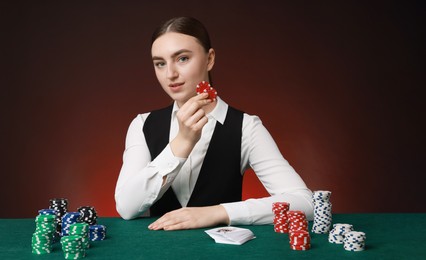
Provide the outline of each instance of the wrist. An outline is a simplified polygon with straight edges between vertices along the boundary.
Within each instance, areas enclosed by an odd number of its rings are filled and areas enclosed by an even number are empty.
[[[174,156],[182,158],[188,158],[188,157],[192,150],[195,145],[190,141],[184,139],[178,136],[170,142],[170,146]]]
[[[215,218],[219,221],[218,222],[217,224],[219,225],[221,224],[228,225],[230,224],[230,220],[227,212],[225,208],[221,205],[216,205],[214,211],[217,217]]]

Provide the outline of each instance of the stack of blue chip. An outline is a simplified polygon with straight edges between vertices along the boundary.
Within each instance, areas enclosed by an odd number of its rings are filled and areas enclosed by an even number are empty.
[[[55,215],[55,210],[51,209],[42,209],[38,211],[39,215]]]
[[[100,241],[105,239],[106,237],[106,226],[102,225],[91,225],[89,228],[89,237],[91,241]]]
[[[67,236],[69,233],[69,229],[71,224],[77,223],[77,222],[80,217],[80,213],[78,212],[67,212],[62,218],[62,236]]]

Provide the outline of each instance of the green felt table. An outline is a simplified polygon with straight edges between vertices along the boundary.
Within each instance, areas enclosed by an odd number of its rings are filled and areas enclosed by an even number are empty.
[[[117,218],[99,218],[97,223],[107,225],[107,237],[105,241],[91,242],[91,248],[87,250],[86,259],[179,259],[183,260],[192,259],[426,259],[426,214],[419,213],[415,214],[333,214],[333,223],[348,223],[353,224],[356,230],[363,231],[367,234],[366,250],[359,252],[349,252],[344,250],[343,246],[329,243],[326,235],[311,234],[311,250],[305,251],[292,251],[289,247],[287,234],[274,233],[272,225],[252,226],[242,226],[255,232],[256,238],[240,246],[232,245],[216,244],[202,229],[175,231],[151,231],[146,228],[154,219],[144,218],[128,221]],[[32,255],[31,250],[31,237],[35,227],[34,219],[0,219],[0,259],[64,259],[59,243],[55,243],[53,253],[45,255]]]

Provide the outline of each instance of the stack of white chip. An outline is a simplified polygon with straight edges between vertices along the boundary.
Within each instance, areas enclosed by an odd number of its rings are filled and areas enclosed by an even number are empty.
[[[345,232],[344,241],[344,249],[348,251],[363,251],[365,248],[365,244],[366,234],[363,232],[355,231],[351,231],[346,233]]]
[[[328,241],[331,243],[339,244],[343,244],[344,242],[344,235],[348,232],[353,231],[353,226],[350,224],[344,224],[338,223],[333,225],[333,229],[329,232]]]
[[[312,232],[318,234],[324,234],[329,232],[331,227],[332,221],[332,215],[331,211],[332,205],[330,201],[331,191],[314,191],[313,195],[314,211],[314,222],[312,228]]]

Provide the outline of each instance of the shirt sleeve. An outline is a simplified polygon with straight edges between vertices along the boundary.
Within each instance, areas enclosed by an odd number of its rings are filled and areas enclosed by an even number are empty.
[[[115,198],[117,211],[123,219],[132,219],[140,216],[149,209],[152,204],[160,198],[170,186],[186,159],[175,157],[169,145],[152,161],[143,131],[144,121],[148,114],[143,114],[137,116],[131,123],[128,130],[126,138],[125,149],[123,156],[123,162],[117,182],[115,190]],[[163,185],[163,177],[166,176],[166,180]]]
[[[269,224],[273,223],[272,202],[283,201],[290,203],[290,210],[303,210],[309,220],[313,220],[313,212],[312,193],[307,187],[302,179],[282,155],[272,137],[257,116],[251,116],[244,114],[242,138],[242,172],[249,167],[252,168],[264,186],[271,196],[265,198],[255,199],[249,199],[245,201],[221,204],[227,212],[230,219],[230,225],[237,225]]]

